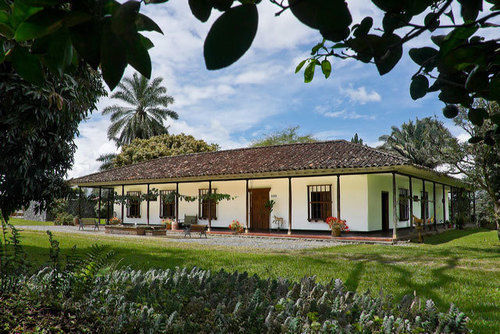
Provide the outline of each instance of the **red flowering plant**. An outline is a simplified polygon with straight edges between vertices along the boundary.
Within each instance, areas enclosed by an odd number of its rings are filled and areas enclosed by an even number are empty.
[[[244,226],[237,220],[233,220],[229,227],[234,233],[242,233],[244,229]]]
[[[111,218],[109,222],[110,222],[111,225],[118,225],[122,223],[121,219],[118,218],[118,217],[115,217]]]
[[[341,232],[348,232],[350,231],[348,225],[346,224],[346,220],[342,220],[336,217],[327,217],[326,222],[330,228],[332,232],[332,235],[339,236]]]

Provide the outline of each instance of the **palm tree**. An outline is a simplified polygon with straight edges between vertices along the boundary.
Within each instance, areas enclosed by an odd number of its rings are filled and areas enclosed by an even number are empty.
[[[115,141],[118,147],[129,143],[135,138],[146,139],[154,136],[168,133],[168,129],[163,123],[167,118],[178,119],[178,114],[167,107],[174,102],[174,98],[166,94],[167,89],[161,85],[163,78],[159,77],[155,78],[151,81],[146,78],[135,73],[132,78],[125,78],[118,86],[119,90],[110,97],[125,102],[130,106],[111,105],[105,108],[102,113],[104,116],[110,114],[112,124],[108,130],[108,139]]]
[[[379,139],[385,143],[379,148],[394,152],[408,159],[413,163],[428,167],[433,169],[445,162],[441,154],[438,153],[441,146],[447,146],[452,147],[453,142],[456,140],[442,122],[430,117],[420,119],[416,119],[415,123],[411,121],[402,124],[401,129],[395,126],[390,127],[392,131],[390,135],[381,135]]]
[[[102,163],[101,164],[99,168],[100,172],[101,171],[107,170],[115,167],[114,162],[115,157],[116,159],[117,154],[115,153],[105,153],[107,154],[102,154],[95,160]]]

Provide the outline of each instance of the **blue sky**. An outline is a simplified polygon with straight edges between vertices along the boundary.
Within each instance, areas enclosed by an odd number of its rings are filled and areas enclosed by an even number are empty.
[[[339,139],[349,139],[357,132],[370,146],[376,146],[380,135],[390,133],[390,127],[412,119],[435,115],[447,124],[456,136],[464,135],[441,115],[442,104],[434,93],[414,102],[409,95],[410,77],[418,68],[407,56],[408,47],[424,46],[429,36],[423,36],[405,47],[403,59],[391,73],[380,78],[374,65],[351,61],[334,60],[332,76],[326,80],[318,70],[312,83],[304,84],[302,73],[294,74],[295,66],[307,56],[312,46],[321,39],[319,33],[301,24],[288,11],[275,18],[276,7],[264,1],[259,7],[259,28],[252,48],[236,63],[228,68],[217,71],[206,71],[203,58],[203,42],[212,22],[221,14],[214,10],[208,23],[198,22],[190,13],[186,0],[173,0],[165,4],[143,6],[142,12],[154,19],[164,31],[164,35],[147,33],[156,46],[150,51],[153,64],[153,76],[162,76],[168,91],[176,100],[171,109],[177,111],[180,117],[178,121],[168,122],[171,133],[186,133],[213,143],[218,143],[223,149],[246,146],[257,138],[268,132],[299,125],[301,133],[313,135],[322,140]],[[113,143],[107,140],[106,131],[110,123],[108,117],[101,116],[101,111],[105,106],[116,103],[108,98],[102,98],[97,109],[87,121],[80,124],[80,136],[75,139],[78,149],[75,155],[75,164],[68,177],[76,177],[96,171],[99,165],[95,160],[100,154],[118,151]],[[380,13],[366,1],[348,1],[355,23],[368,15],[374,16],[375,25],[380,23]],[[125,75],[131,75],[134,71],[128,67]]]

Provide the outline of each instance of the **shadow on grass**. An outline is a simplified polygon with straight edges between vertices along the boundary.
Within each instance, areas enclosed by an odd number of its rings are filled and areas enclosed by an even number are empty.
[[[437,245],[445,243],[471,235],[477,233],[484,232],[484,230],[478,229],[466,229],[464,230],[451,230],[440,234],[434,235],[424,238],[424,244]]]

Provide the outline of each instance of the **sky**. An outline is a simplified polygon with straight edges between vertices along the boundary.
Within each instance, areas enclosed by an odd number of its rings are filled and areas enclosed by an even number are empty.
[[[350,60],[333,60],[331,77],[325,80],[318,68],[313,82],[304,84],[302,72],[294,74],[296,65],[308,56],[312,47],[322,40],[320,33],[302,24],[288,11],[275,18],[277,7],[264,0],[259,6],[259,25],[256,37],[251,48],[239,61],[227,68],[216,71],[207,71],[203,57],[203,42],[212,23],[221,13],[213,9],[209,22],[201,23],[191,14],[186,0],[172,0],[164,4],[142,5],[141,12],[153,19],[165,33],[146,33],[156,46],[150,50],[153,77],[162,77],[169,93],[176,101],[170,108],[179,114],[179,120],[165,122],[172,134],[187,133],[211,143],[218,143],[222,149],[244,147],[267,133],[293,126],[300,126],[300,134],[311,134],[320,140],[349,139],[356,133],[370,146],[379,146],[378,136],[390,133],[391,126],[419,118],[435,116],[446,124],[454,135],[461,137],[465,135],[442,115],[443,103],[439,101],[436,93],[432,93],[414,102],[408,93],[411,76],[419,69],[407,55],[409,48],[427,45],[429,36],[423,36],[404,47],[403,58],[390,73],[380,77],[374,65]],[[100,163],[95,160],[102,153],[119,152],[114,143],[107,139],[107,130],[111,123],[109,117],[101,114],[104,107],[118,103],[105,96],[99,101],[97,110],[79,126],[79,135],[75,140],[77,147],[74,166],[68,173],[68,178],[81,176],[97,171]],[[364,16],[373,16],[376,27],[381,25],[381,13],[366,0],[347,1],[355,22],[360,22]],[[130,77],[135,71],[128,66],[125,75]]]

